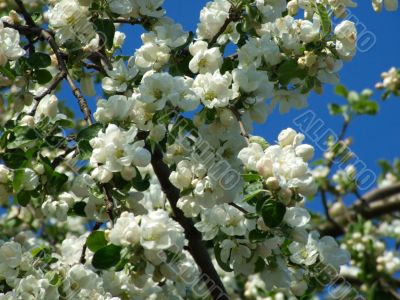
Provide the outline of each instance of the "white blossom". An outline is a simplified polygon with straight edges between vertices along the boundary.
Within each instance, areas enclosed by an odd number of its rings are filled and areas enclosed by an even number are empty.
[[[193,83],[192,89],[197,95],[205,106],[209,108],[220,107],[226,107],[230,101],[234,99],[237,94],[238,93],[231,88],[232,80],[232,75],[227,72],[223,75],[218,70],[213,73],[199,74],[196,78]]]
[[[193,57],[189,63],[189,68],[194,74],[198,73],[202,74],[207,73],[212,73],[219,69],[222,66],[223,60],[221,53],[218,47],[215,47],[208,49],[208,44],[204,41],[196,41],[189,46],[190,53]]]
[[[9,60],[16,60],[25,54],[25,50],[22,49],[19,44],[20,42],[20,36],[18,31],[14,29],[10,28],[5,28],[2,22],[0,20],[0,40],[2,41],[0,45],[0,66],[5,66]]]
[[[157,210],[151,212],[147,215],[142,216],[140,227],[141,231],[140,243],[145,249],[154,250],[165,250],[170,248],[174,245],[176,247],[175,251],[179,251],[183,247],[184,243],[184,239],[183,228],[176,222],[172,220],[164,210]]]
[[[129,82],[138,74],[138,70],[133,63],[134,62],[131,58],[128,62],[127,66],[122,59],[120,59],[113,63],[111,70],[107,70],[108,77],[104,77],[102,80],[102,86],[104,91],[108,93],[123,92],[127,90]]]
[[[123,212],[117,220],[113,228],[108,232],[108,238],[110,242],[116,245],[129,246],[139,243],[140,239],[140,228],[135,217],[132,213]]]

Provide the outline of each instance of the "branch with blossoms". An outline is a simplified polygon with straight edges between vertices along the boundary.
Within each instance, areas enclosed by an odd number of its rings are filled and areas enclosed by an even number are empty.
[[[344,10],[355,5],[350,1],[295,1],[213,0],[201,10],[196,32],[187,32],[166,15],[162,0],[101,0],[7,1],[2,4],[0,27],[0,99],[0,204],[5,212],[0,221],[0,291],[7,299],[21,298],[28,294],[38,299],[44,295],[52,299],[143,299],[173,297],[179,299],[305,299],[324,291],[327,285],[321,278],[335,279],[338,274],[351,279],[357,292],[371,299],[397,297],[394,275],[400,268],[397,252],[386,245],[385,238],[399,239],[398,226],[400,163],[382,162],[383,172],[378,182],[379,188],[361,196],[361,183],[357,179],[355,166],[338,167],[338,161],[349,163],[351,138],[346,138],[348,128],[357,115],[376,115],[378,108],[370,90],[357,93],[338,85],[335,91],[346,99],[345,105],[330,104],[331,114],[343,116],[343,128],[337,139],[329,136],[323,161],[315,169],[311,162],[315,152],[305,131],[284,128],[273,143],[252,134],[254,122],[263,124],[276,107],[282,113],[306,107],[308,95],[313,91],[320,93],[326,84],[338,84],[340,67],[356,54],[357,26],[349,20],[341,20],[335,27],[330,11],[342,19]],[[144,27],[139,48],[127,56],[123,45],[132,25]],[[396,96],[398,74],[391,70],[383,75],[383,83],[377,86]],[[318,217],[306,208],[307,199],[315,196],[319,190],[326,217]],[[65,81],[84,117],[84,123],[75,117],[69,101],[62,101]],[[351,206],[345,206],[344,197],[357,197]],[[93,116],[91,110],[94,96],[99,96]],[[396,3],[387,0],[386,9],[392,10]],[[383,8],[374,2],[375,11]]]

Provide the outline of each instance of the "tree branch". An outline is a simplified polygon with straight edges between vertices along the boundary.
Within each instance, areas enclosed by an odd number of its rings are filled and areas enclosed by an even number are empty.
[[[374,190],[364,195],[362,200],[357,200],[348,210],[348,214],[352,220],[356,220],[357,214],[367,219],[375,218],[383,215],[392,213],[396,211],[400,211],[400,197],[392,197],[399,194],[400,194],[400,183],[397,183],[390,186]],[[338,236],[344,233],[343,228],[335,226],[330,222],[325,222],[317,227],[322,235]],[[337,224],[345,225],[349,222],[345,216],[341,216],[336,219]],[[369,204],[369,207],[364,204],[363,200]]]
[[[156,149],[152,156],[151,163],[155,173],[166,196],[169,201],[173,211],[175,220],[184,228],[185,235],[189,243],[188,249],[197,264],[200,268],[203,274],[202,278],[205,282],[213,299],[223,300],[228,299],[225,289],[222,282],[213,265],[204,242],[203,242],[201,233],[196,229],[192,220],[185,217],[182,211],[177,206],[177,202],[180,197],[180,192],[176,187],[172,185],[169,179],[171,172],[168,166],[162,160],[163,156],[160,150]]]
[[[39,102],[40,101],[46,96],[48,95],[55,90],[60,82],[63,81],[66,75],[67,74],[63,71],[60,71],[53,79],[52,83],[50,85],[43,93],[38,96],[37,95],[34,99]]]

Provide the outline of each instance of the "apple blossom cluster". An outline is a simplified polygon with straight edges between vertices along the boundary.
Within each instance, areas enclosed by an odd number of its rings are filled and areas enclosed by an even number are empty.
[[[299,133],[292,129],[288,128],[280,133],[278,137],[278,145],[269,146],[265,150],[259,143],[252,143],[247,147],[241,150],[239,156],[247,170],[257,172],[265,181],[268,188],[279,193],[283,202],[290,201],[293,190],[305,196],[309,196],[314,194],[316,190],[316,186],[312,175],[308,168],[307,162],[313,158],[314,150],[312,146],[302,143],[305,138],[303,134]]]
[[[96,36],[93,24],[89,21],[90,17],[89,8],[90,1],[86,1],[70,0],[62,0],[56,2],[54,6],[49,9],[47,17],[48,18],[50,27],[56,31],[56,37],[57,41],[61,46],[68,42],[77,42],[81,45],[86,45],[92,42],[96,42]],[[97,38],[97,44],[98,42],[98,36]]]
[[[7,209],[0,217],[0,299],[198,299],[197,289],[208,290],[202,279],[208,269],[216,269],[231,298],[292,300],[305,298],[325,287],[314,279],[328,275],[328,268],[361,276],[366,258],[371,256],[377,273],[390,277],[400,270],[400,255],[384,245],[383,236],[399,240],[398,221],[389,219],[378,228],[368,221],[346,234],[342,246],[332,237],[315,231],[314,216],[305,208],[306,202],[327,181],[330,171],[329,162],[337,155],[330,140],[326,158],[328,164],[310,170],[315,148],[304,143],[305,135],[290,128],[281,131],[274,145],[252,134],[253,122],[263,123],[277,106],[281,113],[306,107],[310,91],[322,92],[323,84],[337,84],[341,67],[357,53],[357,31],[354,23],[344,19],[347,9],[356,6],[352,0],[321,1],[317,0],[216,0],[208,2],[201,12],[197,29],[190,33],[166,15],[162,0],[51,0],[47,1],[22,1],[26,8],[41,12],[27,19],[23,9],[13,10],[0,21],[0,90],[6,96],[0,98],[0,206]],[[349,166],[333,175],[332,193],[343,196],[356,190],[356,168]],[[73,113],[56,93],[65,78],[88,123],[71,122]],[[129,55],[122,51],[127,34],[117,30],[121,24],[142,25],[141,46]],[[204,269],[194,254],[193,235],[208,248],[203,255],[210,259],[210,266]],[[398,69],[383,74],[382,88],[398,92]],[[97,96],[96,83],[102,89],[92,118],[86,96]],[[387,10],[396,9],[397,0],[373,1],[376,11],[384,4]],[[333,217],[343,214],[346,208],[340,200],[329,207]],[[396,174],[388,172],[380,185],[398,182]],[[341,20],[334,26],[329,11]],[[43,32],[31,22],[46,29],[49,37],[43,38]]]
[[[385,93],[383,97],[384,99],[388,97],[391,94],[397,96],[399,95],[400,87],[400,70],[394,67],[392,67],[386,72],[381,73],[381,77],[383,81],[376,84],[376,88],[378,89],[385,90]]]
[[[378,228],[370,221],[361,221],[355,224],[350,232],[346,236],[342,246],[350,252],[352,258],[349,265],[341,269],[341,274],[353,278],[357,278],[364,281],[365,286],[367,287],[373,284],[371,281],[371,274],[364,273],[364,266],[367,256],[370,270],[379,274],[385,278],[389,278],[400,270],[400,255],[396,249],[391,249],[387,242],[387,239],[393,239],[397,240],[397,234],[393,234],[398,220],[394,220],[393,224],[384,223]]]
[[[105,130],[106,131],[100,130],[97,136],[89,141],[93,151],[90,159],[90,163],[94,168],[92,176],[103,183],[109,182],[112,178],[114,173],[119,172],[124,180],[130,180],[137,175],[135,167],[145,167],[150,163],[151,155],[149,151],[144,148],[144,141],[134,141],[138,131],[135,127],[131,127],[128,131],[121,130],[117,125],[109,124]]]
[[[15,237],[15,241],[0,241],[0,281],[9,288],[9,292],[0,293],[0,299],[61,299],[65,298],[82,299],[105,299],[109,300],[126,299],[147,299],[163,295],[174,295],[178,297],[186,294],[185,282],[194,282],[194,278],[198,276],[198,272],[193,261],[186,251],[180,254],[179,259],[175,259],[172,265],[163,265],[159,262],[157,268],[159,278],[166,277],[170,279],[162,285],[158,285],[154,280],[158,280],[152,275],[151,267],[147,266],[144,272],[137,270],[129,275],[126,271],[105,271],[101,274],[96,273],[94,269],[88,264],[84,265],[78,263],[73,259],[79,259],[81,248],[86,238],[86,234],[80,237],[72,236],[67,237],[61,244],[59,253],[49,253],[49,246],[44,244],[42,240],[37,239],[32,231],[19,232]],[[186,281],[181,279],[184,275]]]
[[[374,11],[378,12],[382,12],[381,11],[383,7],[388,11],[394,11],[398,10],[398,0],[372,0],[372,4]]]
[[[200,160],[190,153],[197,152],[189,147],[186,153],[182,150],[179,154],[185,157],[177,163],[176,170],[171,173],[170,180],[180,190],[182,195],[178,202],[178,207],[189,217],[199,216],[201,221],[195,224],[205,240],[220,240],[216,254],[218,263],[227,271],[233,271],[237,276],[258,273],[266,289],[286,289],[287,295],[302,296],[308,288],[307,277],[312,271],[325,265],[329,265],[337,269],[349,260],[348,253],[340,249],[333,238],[324,237],[320,238],[317,232],[308,232],[306,228],[311,216],[301,205],[302,197],[312,195],[315,191],[316,187],[307,163],[312,157],[314,151],[311,146],[301,144],[305,137],[289,128],[281,132],[278,138],[279,145],[270,146],[260,138],[252,137],[258,142],[252,142],[238,153],[239,159],[243,162],[246,172],[258,172],[257,180],[251,184],[240,182],[241,190],[245,185],[245,191],[252,188],[255,194],[246,195],[238,194],[236,185],[233,193],[228,194],[224,203],[223,189],[220,182],[218,190],[218,173],[213,172],[215,164],[210,164],[211,168],[201,164],[204,160]],[[270,209],[281,215],[276,220],[269,220],[258,215],[259,206],[266,211]],[[253,198],[262,195],[262,189],[268,193],[259,198],[256,205]],[[199,135],[208,139],[211,135]],[[287,236],[293,237],[289,240],[282,237]],[[210,157],[210,153],[201,155]],[[214,135],[219,131],[213,129]],[[186,150],[187,145],[180,148]],[[215,194],[220,195],[214,200]]]

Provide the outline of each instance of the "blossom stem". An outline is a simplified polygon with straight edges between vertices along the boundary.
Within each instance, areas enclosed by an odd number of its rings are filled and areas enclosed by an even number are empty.
[[[86,257],[87,243],[85,242],[83,246],[80,258],[79,263],[84,264],[86,263]],[[96,222],[92,230],[92,232],[97,230],[101,227],[102,223],[100,222]]]
[[[228,204],[231,205],[233,207],[234,207],[245,214],[246,214],[250,213],[243,208],[235,203],[232,202]]]

